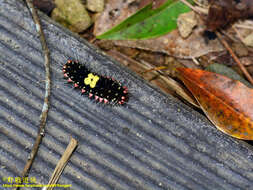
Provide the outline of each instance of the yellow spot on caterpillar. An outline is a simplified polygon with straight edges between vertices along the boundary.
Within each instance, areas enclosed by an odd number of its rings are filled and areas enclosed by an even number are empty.
[[[99,78],[99,76],[95,75],[94,75],[91,73],[90,73],[87,75],[89,76],[84,79],[84,84],[86,85],[90,85],[91,88],[94,88],[95,87],[97,82],[98,82]]]

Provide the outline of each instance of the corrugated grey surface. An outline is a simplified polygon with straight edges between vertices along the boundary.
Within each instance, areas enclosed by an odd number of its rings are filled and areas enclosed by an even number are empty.
[[[72,189],[91,189],[95,190],[114,189],[120,190],[133,189],[143,190],[166,189],[192,189],[197,190],[230,189],[253,189],[253,149],[245,143],[229,137],[216,130],[205,118],[188,107],[171,97],[163,95],[132,74],[91,47],[84,41],[64,30],[43,16],[43,25],[51,53],[52,78],[53,86],[51,100],[51,106],[44,139],[35,162],[29,176],[36,177],[38,183],[46,184],[56,164],[67,145],[71,135],[79,141],[79,145],[58,182],[64,184],[72,184]],[[44,74],[43,59],[40,42],[35,33],[35,27],[28,11],[21,1],[7,0],[0,0],[0,144],[0,168],[1,184],[5,183],[4,178],[17,176],[22,170],[35,138],[37,130],[39,117],[43,102],[44,92]],[[61,68],[68,58],[76,59],[86,62],[93,71],[111,76],[127,85],[131,94],[129,102],[125,107],[112,107],[95,104],[67,85],[62,77]]]

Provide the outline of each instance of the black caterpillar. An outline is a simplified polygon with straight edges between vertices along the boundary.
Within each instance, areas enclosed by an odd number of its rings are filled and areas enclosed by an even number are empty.
[[[68,82],[73,83],[74,83],[74,87],[77,88],[81,89],[82,94],[86,94],[90,98],[102,103],[114,105],[120,105],[125,104],[125,103],[128,99],[128,88],[124,86],[123,86],[112,78],[107,77],[98,75],[98,74],[91,72],[82,64],[76,61],[68,60],[66,64],[63,67],[63,69],[64,77],[68,79]]]

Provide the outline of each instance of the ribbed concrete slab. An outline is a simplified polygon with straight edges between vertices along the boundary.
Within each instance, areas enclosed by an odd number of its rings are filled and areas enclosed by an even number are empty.
[[[62,184],[72,184],[72,189],[87,189],[96,190],[115,189],[119,190],[134,189],[142,190],[167,189],[221,190],[226,189],[253,189],[253,148],[241,141],[229,137],[218,131],[201,115],[172,97],[164,95],[123,67],[111,60],[86,42],[52,22],[49,18],[42,16],[42,21],[51,53],[52,82],[53,86],[51,100],[51,107],[47,124],[45,136],[30,174],[31,177],[36,177],[38,183],[46,184],[50,177],[56,164],[67,145],[71,136],[79,140],[79,146],[71,158],[59,181]],[[42,108],[44,93],[44,74],[43,59],[40,42],[35,32],[35,27],[30,14],[22,1],[10,0],[0,0],[0,163],[0,181],[3,185],[5,177],[15,177],[22,172],[24,165],[36,136],[40,112]],[[113,77],[128,86],[131,96],[127,105],[123,107],[114,107],[96,104],[67,85],[62,77],[61,68],[68,58],[79,60],[86,63],[93,71]]]

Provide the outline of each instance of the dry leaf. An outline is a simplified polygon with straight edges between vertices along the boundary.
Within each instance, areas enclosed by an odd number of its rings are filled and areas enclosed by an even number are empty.
[[[181,36],[181,37],[186,38],[192,33],[193,29],[197,24],[197,20],[194,12],[192,11],[190,12],[184,13],[180,15],[179,16],[177,20],[177,24],[179,32]]]
[[[40,10],[48,15],[50,15],[50,14],[55,7],[54,1],[52,0],[34,0],[33,2],[34,6]]]
[[[251,0],[210,0],[210,6],[208,15],[207,20],[207,30],[212,31],[214,31],[220,28],[222,28],[240,19],[245,19],[253,16],[253,1]]]
[[[243,84],[239,82],[218,74],[201,70],[196,69],[182,68],[177,69],[179,77],[194,96],[207,116],[218,129],[231,136],[241,139],[249,140],[253,140],[253,89],[248,88]]]
[[[93,34],[96,36],[100,35],[118,24],[128,17],[135,13],[140,7],[141,5],[140,0],[126,0],[128,1],[122,0],[108,0],[106,4],[105,5],[104,11],[97,17],[94,25],[94,29]]]
[[[175,30],[166,35],[157,38],[144,40],[123,40],[113,41],[116,45],[147,50],[157,52],[161,52],[174,57],[186,59],[192,58],[196,58],[207,54],[213,52],[218,52],[224,50],[223,46],[222,46],[218,40],[212,40],[207,44],[206,45],[205,39],[201,36],[203,32],[201,28],[200,28],[193,30],[191,35],[186,39],[183,39],[180,35],[178,31],[179,30]]]
[[[203,33],[204,23],[200,21],[202,19],[196,18],[199,26],[194,29],[191,34],[187,39],[183,39],[179,34],[178,30],[175,30],[163,36],[157,38],[145,40],[134,40],[112,41],[115,45],[127,47],[136,48],[147,50],[155,52],[161,52],[176,57],[186,59],[196,58],[207,54],[213,52],[219,52],[225,49],[224,48],[217,39],[211,41],[207,44],[205,39],[202,37]],[[94,35],[97,36],[103,33],[114,26],[118,24],[129,16],[136,12],[141,6],[140,0],[130,0],[126,1],[122,0],[109,0],[105,7],[105,10],[97,17],[94,28]]]

